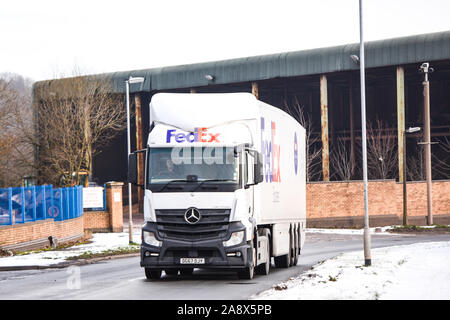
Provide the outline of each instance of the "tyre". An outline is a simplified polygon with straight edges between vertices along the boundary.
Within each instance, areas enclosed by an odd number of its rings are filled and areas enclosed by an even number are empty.
[[[167,275],[174,276],[178,275],[178,269],[165,269],[166,276]]]
[[[299,240],[299,229],[297,229],[297,230],[294,234],[294,255],[293,266],[296,266],[298,262],[299,254],[299,249],[300,245]]]
[[[289,238],[289,247],[288,254],[276,257],[274,257],[275,266],[278,268],[286,268],[290,267],[291,263],[291,235]]]
[[[147,279],[152,280],[156,280],[161,278],[162,270],[147,268],[145,268],[145,274]]]
[[[251,264],[250,266],[238,271],[238,278],[241,279],[249,280],[253,279],[254,275],[255,267],[256,255],[256,251],[254,247],[253,241],[251,241],[251,242],[253,246],[251,250],[252,250],[252,255],[251,253],[252,259]]]
[[[186,268],[184,269],[180,269],[180,274],[183,276],[188,276],[193,274],[193,270],[195,269],[191,268]]]
[[[294,266],[296,254],[295,251],[295,237],[293,229],[291,229],[290,234],[289,248],[290,254],[290,262],[289,267]]]
[[[238,272],[238,277],[239,279],[248,280],[252,280],[254,276],[254,269],[255,269],[253,265],[249,267],[247,267],[239,271]]]

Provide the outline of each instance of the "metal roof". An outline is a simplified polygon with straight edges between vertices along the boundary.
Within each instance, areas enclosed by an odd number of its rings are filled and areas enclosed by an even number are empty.
[[[125,92],[124,81],[131,76],[141,76],[146,78],[143,83],[130,85],[130,92],[148,91],[206,86],[210,84],[226,84],[270,79],[274,78],[321,74],[360,69],[351,59],[350,54],[359,55],[359,43],[346,45],[249,57],[202,63],[138,70],[108,73],[97,75],[112,80],[114,92]],[[366,68],[371,68],[450,59],[450,31],[367,42],[365,44],[365,50]],[[214,76],[214,82],[210,82],[204,77],[208,74]],[[41,81],[36,84],[41,85],[50,81]]]

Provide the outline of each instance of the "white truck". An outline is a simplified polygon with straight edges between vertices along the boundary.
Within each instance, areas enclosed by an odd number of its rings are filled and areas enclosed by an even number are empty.
[[[137,185],[137,153],[145,152],[144,209],[145,224],[142,229],[141,266],[145,268],[146,277],[150,279],[160,279],[163,269],[167,275],[192,274],[194,268],[213,268],[235,270],[241,279],[252,279],[255,273],[268,275],[272,256],[276,267],[286,268],[296,264],[305,240],[306,214],[305,129],[293,118],[283,111],[258,100],[251,93],[215,93],[207,94],[159,93],[153,96],[150,105],[151,128],[146,149],[130,154],[128,168],[128,181]]]

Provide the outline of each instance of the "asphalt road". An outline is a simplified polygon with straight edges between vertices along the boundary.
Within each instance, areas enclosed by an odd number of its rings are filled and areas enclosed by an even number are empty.
[[[364,244],[361,236],[312,234],[308,232],[305,246],[297,266],[286,269],[280,269],[272,268],[269,276],[257,276],[252,280],[239,280],[235,273],[195,269],[193,276],[163,276],[160,281],[149,281],[145,279],[144,272],[139,265],[139,257],[113,259],[79,267],[40,270],[0,272],[0,299],[122,299],[157,299],[184,300],[188,299],[201,300],[226,300],[230,299],[241,300],[247,299],[251,296],[310,269],[315,264],[347,251],[361,250],[361,264],[364,260],[362,250]],[[409,244],[418,242],[441,241],[450,241],[450,234],[444,235],[372,235],[372,248]]]

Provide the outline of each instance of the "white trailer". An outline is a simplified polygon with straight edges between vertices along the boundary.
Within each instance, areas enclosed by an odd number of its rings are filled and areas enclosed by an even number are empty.
[[[260,101],[248,93],[202,94],[184,94],[158,93],[153,96],[150,105],[151,127],[146,150],[137,152],[145,152],[146,166],[145,170],[144,225],[142,231],[141,266],[145,268],[146,278],[159,278],[164,270],[166,274],[191,274],[194,268],[216,268],[236,270],[241,278],[251,279],[255,273],[268,274],[272,256],[276,267],[286,268],[296,264],[305,240],[306,206],[305,129],[293,118],[283,111]],[[133,153],[129,159],[129,182],[136,184],[137,154]]]

